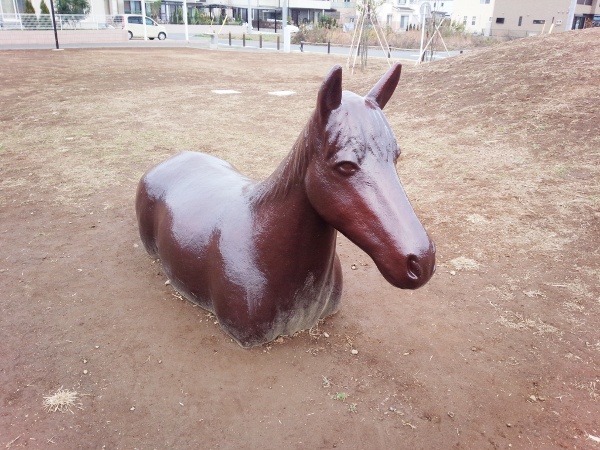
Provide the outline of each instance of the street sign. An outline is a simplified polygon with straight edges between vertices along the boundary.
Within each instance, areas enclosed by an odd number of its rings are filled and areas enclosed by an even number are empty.
[[[430,17],[431,15],[432,8],[430,3],[429,2],[425,2],[421,4],[420,9],[420,13],[422,17]]]

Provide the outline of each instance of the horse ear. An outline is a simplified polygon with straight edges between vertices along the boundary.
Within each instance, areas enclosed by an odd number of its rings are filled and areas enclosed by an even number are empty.
[[[367,94],[366,98],[373,100],[381,109],[383,109],[391,97],[396,88],[400,78],[401,70],[401,64],[396,63],[388,71]]]
[[[342,68],[340,65],[336,65],[331,69],[329,73],[325,78],[319,90],[317,101],[317,107],[319,111],[321,119],[324,120],[329,116],[330,112],[337,108],[341,104],[342,96]]]

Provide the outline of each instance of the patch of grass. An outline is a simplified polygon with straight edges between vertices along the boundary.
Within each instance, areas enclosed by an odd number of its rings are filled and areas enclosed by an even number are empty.
[[[345,401],[348,397],[348,394],[344,392],[335,392],[337,393],[332,396],[332,399],[341,401]]]
[[[64,413],[69,412],[74,414],[72,408],[83,409],[82,405],[79,401],[79,394],[75,391],[64,390],[62,386],[55,393],[45,397],[44,398],[43,407],[49,412],[58,412]]]
[[[546,296],[542,291],[538,290],[529,290],[527,291],[523,291],[523,294],[528,297],[531,298],[545,298]]]
[[[555,174],[562,177],[563,176],[565,176],[568,172],[569,170],[567,166],[563,165],[556,165],[554,169]]]
[[[506,327],[518,330],[523,330],[528,329],[533,330],[535,334],[543,335],[548,334],[562,334],[562,332],[557,328],[544,322],[540,318],[533,319],[525,318],[522,314],[511,311],[505,311],[498,320],[498,323]]]
[[[462,256],[455,258],[448,263],[453,266],[457,270],[474,270],[478,268],[480,264],[476,261]]]
[[[575,384],[576,389],[587,391],[593,400],[598,400],[600,397],[600,390],[598,390],[598,386],[600,383],[600,379],[596,379],[596,380],[588,382],[581,383]]]

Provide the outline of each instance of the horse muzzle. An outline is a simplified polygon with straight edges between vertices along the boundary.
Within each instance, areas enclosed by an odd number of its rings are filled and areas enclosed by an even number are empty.
[[[435,255],[435,244],[429,239],[429,245],[426,251],[420,252],[410,253],[399,258],[394,258],[394,261],[388,261],[377,263],[378,268],[386,280],[394,286],[403,289],[416,289],[426,284],[432,277],[436,270]]]

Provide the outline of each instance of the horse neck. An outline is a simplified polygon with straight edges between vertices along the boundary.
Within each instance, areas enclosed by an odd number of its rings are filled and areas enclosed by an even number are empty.
[[[255,224],[260,231],[263,240],[270,243],[292,257],[301,249],[311,248],[315,250],[313,258],[323,257],[329,259],[335,250],[336,230],[322,218],[313,207],[306,192],[305,179],[310,161],[314,156],[315,146],[319,141],[313,115],[311,120],[300,134],[290,152],[270,177],[264,181],[256,184],[250,197]]]
[[[291,196],[297,197],[306,196],[304,184],[304,180],[308,166],[314,150],[314,137],[315,127],[313,123],[315,118],[311,118],[309,122],[305,127],[298,137],[291,150],[277,168],[267,179],[262,182],[257,184],[254,191],[253,200],[257,206],[268,204],[284,202]]]

